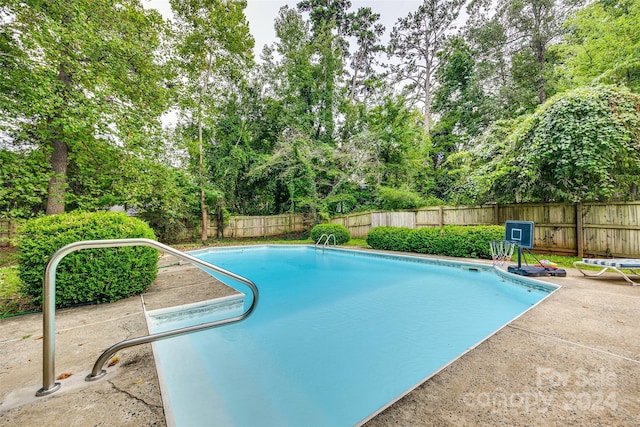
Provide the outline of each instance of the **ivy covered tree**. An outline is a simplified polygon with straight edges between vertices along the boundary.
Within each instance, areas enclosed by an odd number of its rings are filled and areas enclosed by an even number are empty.
[[[552,201],[559,202],[600,201],[627,199],[637,200],[640,171],[640,114],[640,98],[626,90],[613,87],[600,86],[591,88],[580,88],[551,98],[532,115],[522,117],[509,123],[496,123],[487,134],[470,168],[468,176],[460,182],[460,190],[479,202],[491,201],[520,202]]]

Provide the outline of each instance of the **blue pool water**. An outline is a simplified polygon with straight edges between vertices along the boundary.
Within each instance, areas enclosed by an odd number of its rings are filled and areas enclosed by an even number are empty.
[[[157,342],[154,347],[168,420],[179,426],[218,425],[256,426],[348,426],[362,422],[425,380],[551,293],[555,287],[519,278],[509,279],[489,267],[449,262],[434,263],[418,258],[398,257],[340,250],[322,250],[305,246],[260,246],[193,252],[195,256],[253,280],[260,291],[260,301],[253,315],[242,322]],[[152,326],[152,333],[220,318],[220,312],[208,313],[199,316],[190,315]],[[241,310],[237,303],[222,312],[229,317]],[[249,294],[241,285],[225,279],[227,284]]]

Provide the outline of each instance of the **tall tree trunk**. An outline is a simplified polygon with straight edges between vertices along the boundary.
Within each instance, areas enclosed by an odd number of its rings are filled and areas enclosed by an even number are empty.
[[[542,104],[547,101],[546,80],[544,75],[545,71],[545,47],[541,41],[536,41],[536,58],[538,65],[538,80],[537,78],[538,91],[539,103]]]
[[[212,69],[213,55],[209,54],[207,71],[202,85],[199,108],[198,125],[198,170],[200,190],[200,196],[201,218],[202,223],[201,230],[201,239],[204,243],[208,238],[208,214],[205,195],[204,158],[203,147],[203,134],[202,111],[209,80],[211,76]]]
[[[50,162],[51,170],[52,174],[48,184],[47,199],[45,214],[50,215],[64,213],[65,209],[64,198],[65,200],[68,157],[69,146],[61,138],[61,134],[58,129],[53,128],[54,137],[51,143],[52,152]],[[59,73],[57,78],[63,85],[61,97],[65,103],[68,99],[68,92],[71,87],[71,77],[66,68],[64,63],[59,64]],[[54,120],[49,120],[50,125]]]
[[[542,37],[542,20],[544,3],[537,4],[533,1],[532,5],[534,30],[532,37],[533,47],[538,69],[537,72],[537,91],[540,105],[547,101],[545,70],[545,61],[546,47]]]
[[[198,163],[198,167],[200,191],[201,223],[202,221],[201,232],[201,239],[204,243],[208,238],[208,214],[205,196],[204,181],[203,149],[202,126],[201,120],[199,121],[198,128],[198,150],[199,154]]]
[[[51,215],[64,213],[65,209],[64,201],[66,188],[66,179],[68,156],[68,147],[66,143],[56,138],[52,143],[52,153],[50,162],[51,164],[52,175],[49,181],[48,186],[46,209],[46,215]]]
[[[425,95],[424,102],[425,100],[424,113],[424,126],[425,134],[429,135],[430,130],[431,112],[431,100],[432,96],[431,77],[431,69],[432,63],[427,57],[426,62],[426,68],[424,88]]]
[[[356,89],[358,72],[360,67],[360,57],[357,53],[356,59],[354,63],[354,74],[351,81],[350,92],[350,103],[354,103]]]

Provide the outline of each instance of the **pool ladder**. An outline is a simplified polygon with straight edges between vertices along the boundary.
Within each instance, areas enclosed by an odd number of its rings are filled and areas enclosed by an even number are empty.
[[[65,246],[54,253],[46,266],[43,289],[43,385],[36,393],[38,397],[48,395],[56,391],[61,387],[61,383],[55,381],[55,290],[56,269],[59,263],[65,256],[75,251],[82,249],[134,246],[148,246],[170,254],[181,260],[187,261],[202,267],[243,283],[249,287],[253,295],[253,299],[249,308],[240,315],[230,318],[124,340],[111,346],[102,353],[95,363],[91,372],[84,380],[92,381],[103,377],[106,373],[103,367],[113,354],[123,349],[172,337],[241,321],[249,316],[254,310],[258,301],[258,290],[255,284],[250,280],[153,240],[138,238],[126,239],[79,241]]]
[[[323,250],[330,243],[330,239],[333,238],[333,245],[337,247],[336,239],[335,235],[333,233],[329,234],[324,233],[326,234],[322,234],[315,244],[316,247],[322,245]]]

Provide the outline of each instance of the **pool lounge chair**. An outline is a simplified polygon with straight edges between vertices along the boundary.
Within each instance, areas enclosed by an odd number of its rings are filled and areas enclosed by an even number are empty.
[[[583,258],[583,260],[574,262],[574,267],[578,269],[584,275],[588,277],[596,277],[602,275],[606,270],[611,270],[620,274],[629,283],[634,286],[640,285],[629,278],[628,275],[621,271],[621,269],[630,270],[634,276],[640,276],[640,273],[636,272],[635,269],[640,269],[640,259],[595,259]],[[582,270],[579,265],[590,265],[602,267],[601,271],[594,273]]]

